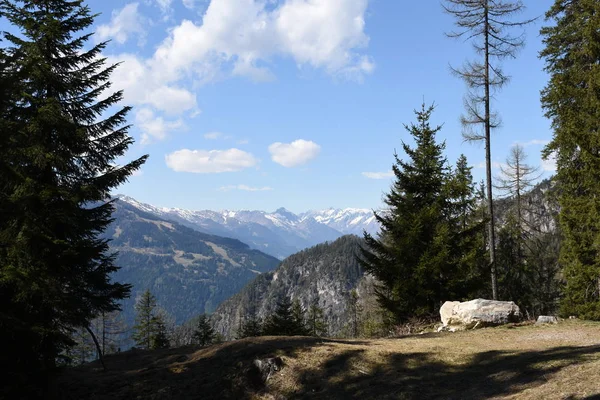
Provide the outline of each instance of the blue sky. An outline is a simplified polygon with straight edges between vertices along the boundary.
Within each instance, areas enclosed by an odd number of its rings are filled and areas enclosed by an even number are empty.
[[[125,103],[135,106],[129,117],[136,142],[128,154],[129,159],[147,153],[151,156],[142,171],[117,191],[156,205],[196,209],[254,209],[273,210],[282,206],[295,212],[332,207],[378,208],[391,183],[390,172],[394,149],[401,149],[401,140],[410,140],[402,125],[414,120],[413,110],[423,102],[438,104],[432,122],[445,125],[438,139],[446,141],[448,158],[453,163],[462,152],[467,155],[476,179],[483,179],[484,146],[463,143],[459,118],[463,110],[464,84],[449,72],[449,65],[458,66],[475,56],[469,43],[445,37],[444,33],[453,29],[453,18],[443,12],[439,1],[328,0],[141,0],[135,2],[92,0],[87,4],[97,13],[95,40],[113,39],[104,52],[110,61],[124,61],[113,77],[115,89],[125,89]],[[542,46],[539,33],[543,18],[526,29],[527,44],[515,60],[508,60],[503,64],[512,81],[497,95],[494,104],[504,123],[493,135],[492,150],[494,163],[503,162],[512,143],[523,142],[531,164],[541,165],[540,154],[544,142],[551,138],[551,129],[540,108],[539,93],[547,79],[537,55]],[[550,1],[529,2],[523,19],[542,15],[550,5]],[[544,162],[545,176],[551,175],[552,166]]]

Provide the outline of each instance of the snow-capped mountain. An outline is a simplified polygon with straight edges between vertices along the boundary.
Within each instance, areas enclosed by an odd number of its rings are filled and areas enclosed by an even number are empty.
[[[118,195],[121,200],[143,211],[151,213],[165,219],[177,222],[202,232],[221,236],[232,237],[266,253],[282,259],[302,249],[327,241],[334,240],[346,234],[353,234],[362,235],[363,229],[371,233],[377,232],[379,228],[371,210],[350,208],[344,209],[331,209],[316,211],[310,211],[297,215],[281,207],[273,212],[243,210],[239,211],[224,210],[220,211],[202,210],[197,211],[175,208],[169,208],[159,207],[139,202],[131,197]]]
[[[372,234],[376,233],[379,229],[379,225],[374,216],[373,210],[367,209],[350,208],[340,209],[329,208],[325,210],[311,211],[301,214],[301,219],[311,218],[320,223],[324,224],[345,234],[355,234],[361,236],[364,230]]]

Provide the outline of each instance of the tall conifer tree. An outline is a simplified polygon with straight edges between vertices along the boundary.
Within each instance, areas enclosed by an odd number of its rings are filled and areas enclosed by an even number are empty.
[[[483,141],[485,145],[487,202],[488,212],[488,250],[490,262],[492,297],[497,299],[497,281],[495,259],[495,231],[492,184],[491,131],[499,126],[500,120],[497,114],[493,111],[491,103],[494,91],[504,86],[510,78],[504,72],[500,63],[503,59],[515,57],[517,52],[524,44],[524,33],[514,34],[514,29],[524,26],[534,20],[513,20],[514,16],[524,11],[525,7],[521,0],[512,1],[506,0],[444,0],[443,4],[445,11],[454,17],[458,31],[449,32],[448,36],[456,38],[466,38],[471,41],[479,59],[473,62],[468,62],[461,68],[451,70],[465,82],[469,90],[464,100],[466,113],[460,120],[465,128],[463,132],[465,139],[472,141]]]
[[[135,305],[136,315],[133,336],[136,345],[148,349],[152,348],[152,339],[156,332],[156,310],[157,304],[156,297],[147,289],[138,300]]]
[[[128,295],[130,286],[111,282],[110,275],[117,270],[115,255],[109,252],[108,241],[98,236],[111,221],[112,203],[108,201],[110,191],[124,182],[147,158],[142,157],[123,166],[115,165],[115,160],[124,155],[132,141],[125,119],[130,107],[123,107],[107,117],[103,114],[121,100],[122,92],[108,94],[109,78],[116,65],[106,66],[101,54],[105,42],[85,49],[90,33],[85,33],[92,24],[94,16],[81,0],[0,1],[0,12],[12,25],[3,34],[5,44],[1,79],[18,83],[18,91],[12,93],[9,106],[2,102],[2,140],[10,143],[5,155],[3,149],[0,242],[0,262],[1,324],[20,331],[11,347],[23,354],[34,353],[44,371],[53,370],[58,355],[72,344],[69,333],[76,327],[87,327],[92,319],[101,313],[119,309],[118,301]]]
[[[447,299],[445,282],[455,271],[452,253],[453,227],[448,223],[451,212],[448,186],[449,168],[443,153],[445,144],[436,142],[436,135],[442,127],[432,127],[429,121],[434,108],[423,105],[421,111],[416,111],[417,123],[405,127],[415,141],[415,147],[401,143],[407,159],[401,159],[396,153],[393,168],[395,181],[384,199],[389,211],[374,214],[382,227],[378,238],[365,232],[366,247],[362,249],[359,260],[362,266],[383,284],[375,291],[381,305],[392,313],[398,322],[414,316],[433,315],[439,308],[441,301]]]
[[[211,344],[215,338],[216,334],[206,314],[203,314],[199,316],[195,331],[194,330],[193,336],[194,342],[202,346],[205,346]]]
[[[553,138],[544,151],[546,157],[556,157],[557,172],[556,177],[559,192],[560,214],[559,218],[563,237],[560,254],[560,262],[566,283],[561,308],[563,315],[575,315],[586,318],[600,319],[600,187],[600,93],[600,36],[600,3],[595,0],[556,0],[546,15],[547,26],[540,30],[545,46],[540,55],[546,61],[545,71],[550,75],[550,80],[542,92],[541,100],[547,116],[552,122]]]

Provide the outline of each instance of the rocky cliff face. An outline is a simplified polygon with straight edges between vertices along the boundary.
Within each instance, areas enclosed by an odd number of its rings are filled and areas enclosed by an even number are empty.
[[[336,336],[348,324],[349,316],[348,304],[351,290],[358,287],[366,278],[355,257],[362,242],[357,236],[347,235],[332,242],[318,245],[295,254],[285,259],[276,270],[260,275],[237,294],[220,305],[212,316],[215,329],[229,339],[234,338],[241,321],[245,320],[248,314],[254,311],[259,318],[264,318],[274,312],[278,300],[286,296],[299,301],[304,308],[308,308],[315,300],[324,311],[324,316],[329,328],[329,335]]]
[[[557,231],[558,214],[560,210],[558,202],[556,198],[557,190],[554,183],[551,179],[545,179],[532,188],[532,190],[522,195],[522,206],[524,210],[523,215],[528,229],[533,232],[544,233],[553,233]],[[504,224],[509,213],[514,207],[516,203],[515,198],[510,197],[495,201],[495,214],[497,218],[497,226],[500,227]]]

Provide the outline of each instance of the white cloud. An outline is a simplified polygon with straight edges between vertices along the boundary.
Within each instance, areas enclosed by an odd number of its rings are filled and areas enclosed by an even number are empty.
[[[235,148],[225,150],[196,150],[182,149],[166,155],[165,160],[168,167],[178,172],[207,173],[236,172],[254,166],[259,162],[252,154]]]
[[[313,159],[318,155],[321,149],[319,145],[311,141],[308,141],[301,139],[293,141],[292,143],[284,143],[278,142],[271,144],[268,148],[273,161],[285,167],[295,167],[304,164]]]
[[[230,185],[221,187],[217,190],[222,191],[226,191],[237,190],[254,192],[261,191],[270,191],[274,189],[272,188],[267,186],[263,187],[252,187],[245,185],[242,184],[238,185]]]
[[[491,166],[493,170],[494,169],[506,168],[508,166],[504,163],[498,162],[493,160]],[[476,168],[480,169],[484,169],[486,166],[486,164],[484,160],[476,165]]]
[[[184,126],[182,120],[166,121],[161,117],[155,115],[153,111],[147,108],[143,108],[136,112],[136,124],[142,133],[141,140],[141,144],[147,144],[154,140],[157,141],[165,139],[169,132],[180,129]]]
[[[275,14],[275,22],[276,30],[285,50],[301,65],[306,64],[319,68],[324,68],[333,74],[340,73],[346,74],[350,72],[354,74],[368,73],[372,72],[373,62],[364,62],[368,59],[352,50],[366,47],[369,39],[364,32],[364,16],[369,0],[288,0]]]
[[[554,172],[556,171],[556,153],[551,153],[546,160],[542,159],[541,162],[541,166],[543,170],[543,171]]]
[[[393,177],[394,175],[393,171],[389,171],[385,172],[362,172],[362,175],[370,179],[385,179]]]
[[[146,102],[152,105],[158,109],[164,111],[169,114],[176,114],[196,108],[196,99],[195,95],[185,89],[167,86],[161,86],[147,93],[146,98]]]
[[[154,1],[161,11],[164,17],[171,13],[172,9],[171,6],[172,0],[154,0]]]
[[[191,10],[195,9],[199,0],[182,0],[183,6]]]
[[[514,143],[519,144],[524,147],[532,146],[537,145],[546,145],[550,142],[549,140],[541,139],[535,139],[525,142],[516,142]]]
[[[323,69],[331,75],[358,78],[373,71],[374,63],[368,56],[359,52],[368,45],[369,39],[364,30],[364,18],[369,0],[291,0],[281,1],[274,7],[275,2],[260,0],[212,0],[203,16],[201,26],[186,19],[176,26],[155,52],[152,62],[155,69],[160,70],[167,79],[176,80],[192,74],[199,82],[214,79],[227,64],[232,66],[232,74],[246,76],[259,81],[273,79],[272,73],[265,65],[275,56],[289,57],[295,61],[299,67],[308,66]]]
[[[199,23],[184,20],[170,30],[166,38],[158,44],[153,55],[146,59],[134,54],[109,55],[108,63],[123,62],[111,76],[112,90],[124,90],[125,102],[151,109],[156,113],[161,112],[171,116],[192,118],[200,113],[193,87],[230,76],[242,76],[257,81],[275,79],[270,67],[275,58],[292,59],[298,67],[320,69],[335,77],[359,80],[374,70],[374,63],[365,52],[369,39],[364,30],[366,12],[369,0],[210,0],[184,0],[186,7],[200,2],[209,3]],[[133,34],[140,36],[148,21],[139,16],[137,3],[132,3],[114,14],[110,24],[99,27],[99,37],[112,37],[124,42]],[[173,12],[172,0],[144,0],[148,4],[154,4],[161,9],[164,18],[171,19]]]
[[[160,77],[153,75],[151,70],[146,63],[131,54],[123,54],[116,56],[107,57],[108,64],[121,63],[115,70],[111,76],[112,90],[123,90],[125,99],[129,103],[136,105],[142,105],[151,106],[170,115],[179,115],[185,112],[195,113],[199,112],[195,94],[188,90],[162,83]]]
[[[210,132],[203,135],[205,139],[212,140],[216,140],[224,136],[223,135],[221,132]]]
[[[97,29],[95,35],[95,39],[99,42],[113,38],[118,44],[123,44],[133,35],[138,35],[138,44],[143,44],[146,32],[143,26],[147,23],[145,18],[142,17],[138,11],[138,3],[128,3],[123,9],[113,11],[111,20],[109,24],[100,25]]]

